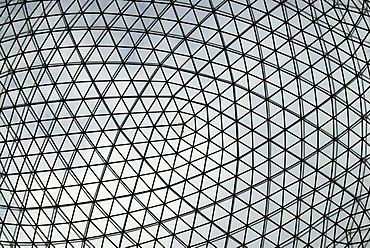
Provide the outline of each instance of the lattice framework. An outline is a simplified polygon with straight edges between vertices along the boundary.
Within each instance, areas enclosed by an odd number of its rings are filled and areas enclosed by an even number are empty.
[[[0,244],[5,247],[368,247],[370,239],[370,189],[369,140],[370,72],[369,3],[365,1],[233,1],[229,0],[167,1],[1,1],[0,10]]]

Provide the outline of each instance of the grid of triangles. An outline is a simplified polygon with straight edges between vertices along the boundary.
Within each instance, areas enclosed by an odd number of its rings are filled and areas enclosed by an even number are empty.
[[[173,1],[76,0],[72,1],[19,1],[1,0],[0,8],[0,246],[5,247],[319,247],[368,247],[370,243],[370,186],[369,141],[370,79],[369,66],[370,42],[369,27],[370,19],[369,2],[360,0],[312,1],[187,0]]]

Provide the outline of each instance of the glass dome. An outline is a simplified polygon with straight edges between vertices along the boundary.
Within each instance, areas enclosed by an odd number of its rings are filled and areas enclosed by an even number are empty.
[[[212,0],[146,1],[100,0],[21,1],[1,0],[0,6],[0,244],[4,247],[216,247],[367,247],[370,243],[370,120],[370,68],[369,2],[351,0],[321,1],[256,1]]]

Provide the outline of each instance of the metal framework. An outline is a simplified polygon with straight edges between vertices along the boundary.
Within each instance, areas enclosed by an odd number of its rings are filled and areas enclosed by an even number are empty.
[[[208,247],[370,247],[370,146],[369,142],[370,78],[369,60],[370,48],[370,17],[368,1],[340,0],[336,1],[210,0],[148,1],[104,0],[0,1],[0,247]]]

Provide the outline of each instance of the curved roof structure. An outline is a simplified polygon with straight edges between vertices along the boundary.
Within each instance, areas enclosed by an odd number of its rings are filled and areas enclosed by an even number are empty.
[[[365,1],[345,0],[327,1],[288,1],[190,0],[168,1],[79,0],[71,1],[20,1],[2,0],[0,5],[0,243],[2,247],[190,247],[194,248],[279,247],[367,247],[370,243],[370,120],[370,68],[369,2]]]

